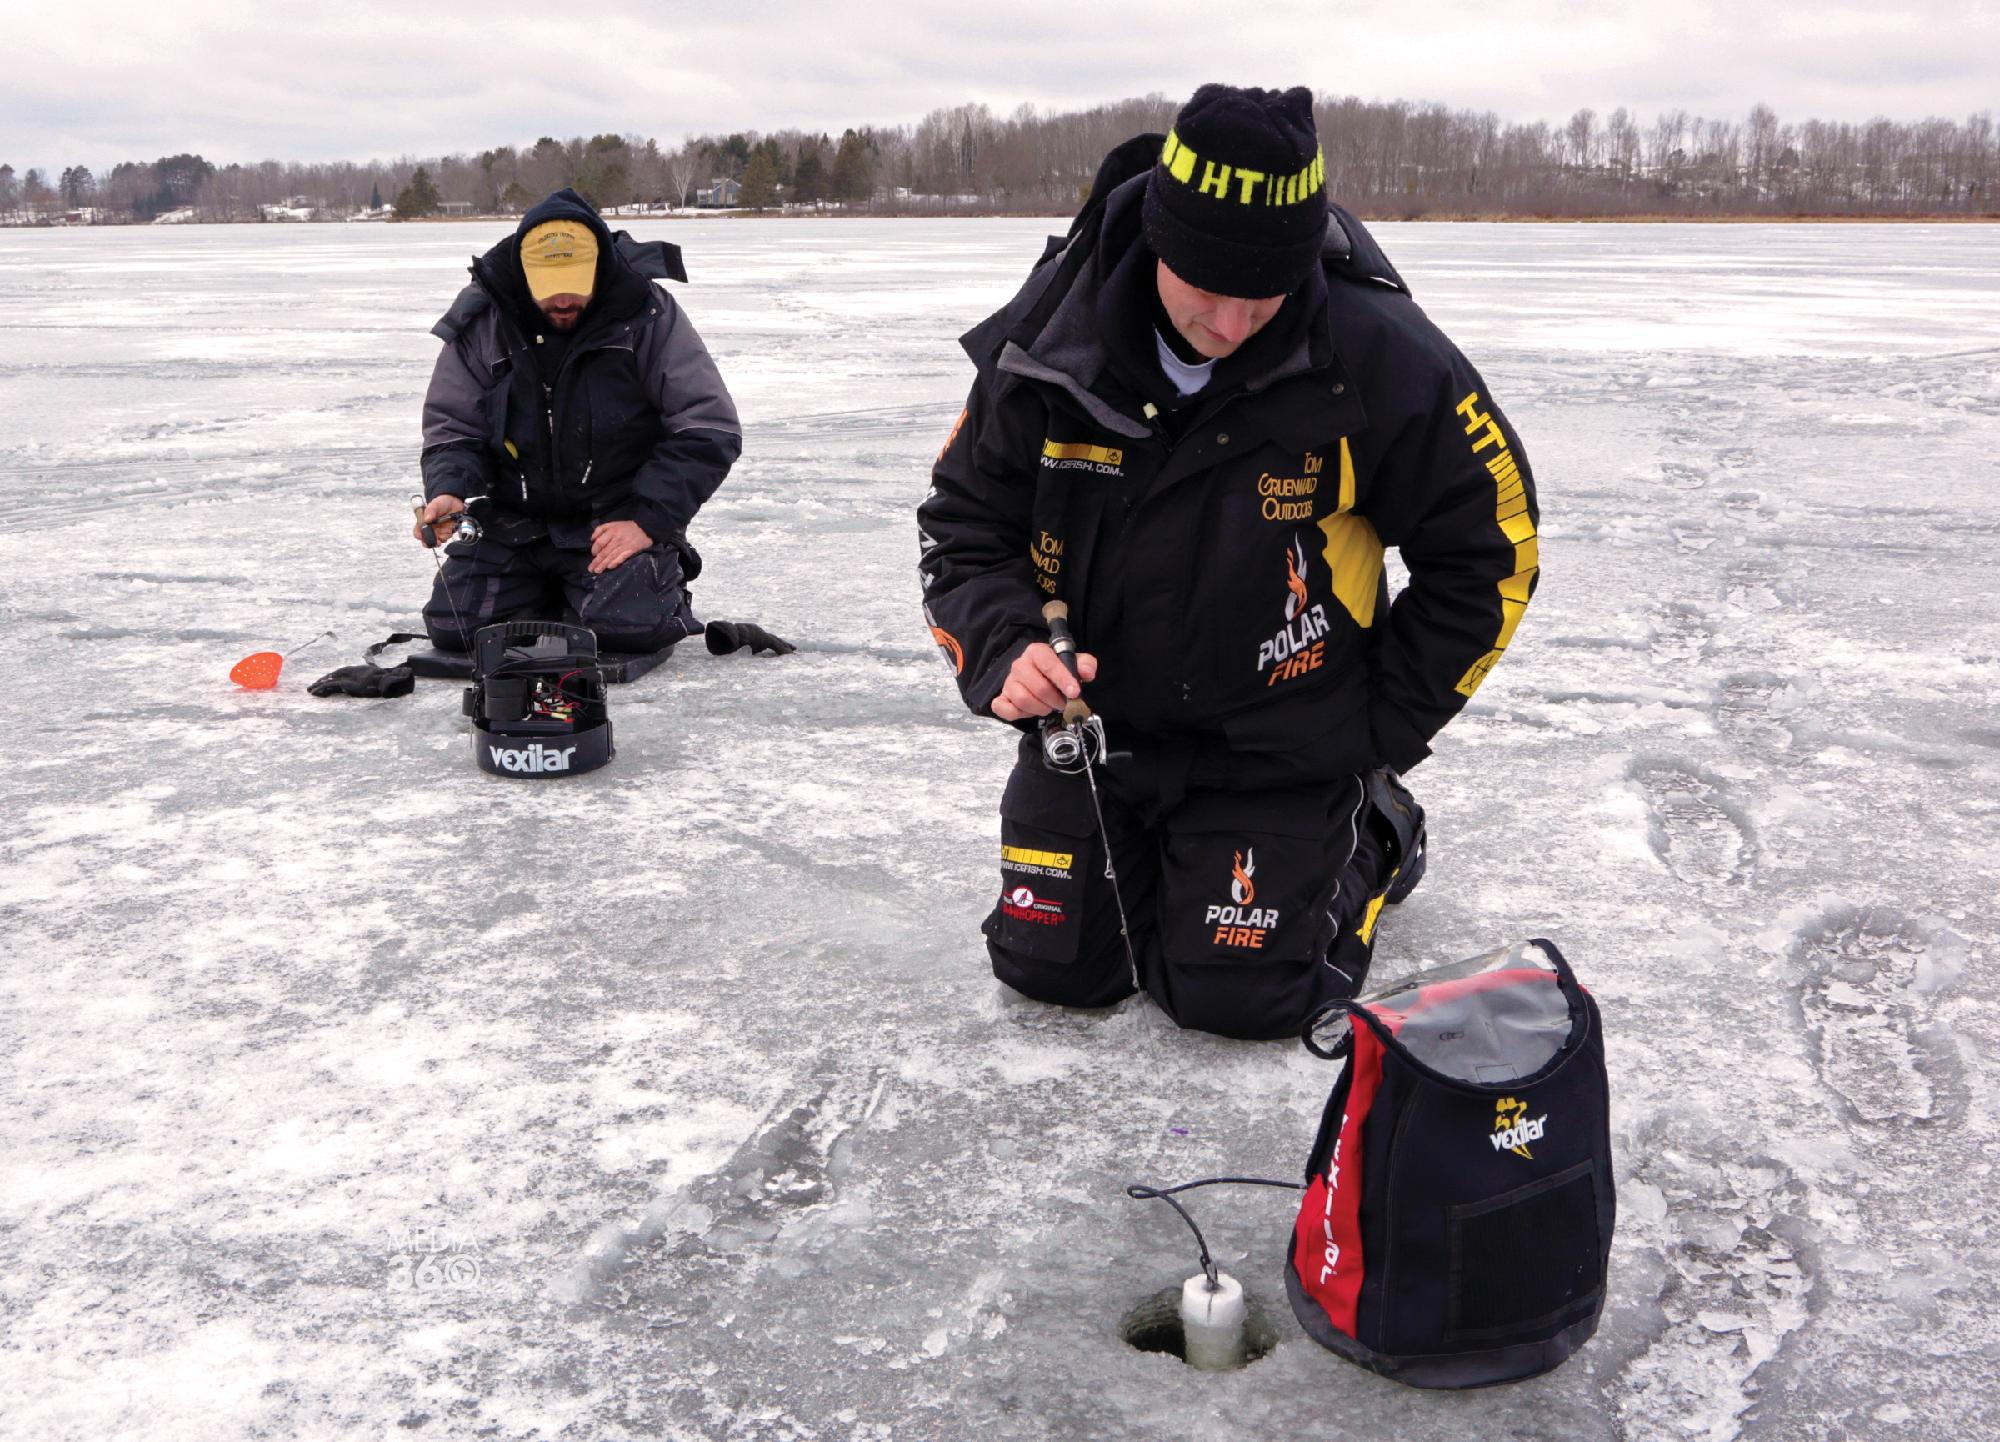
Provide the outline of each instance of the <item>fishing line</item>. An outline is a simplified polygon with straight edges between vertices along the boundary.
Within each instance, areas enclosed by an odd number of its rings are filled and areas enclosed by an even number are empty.
[[[1095,765],[1106,759],[1106,739],[1102,721],[1079,696],[1064,704],[1060,724],[1052,720],[1044,726],[1043,743],[1045,760],[1055,769],[1070,773],[1080,769],[1085,777],[1099,835],[1105,851],[1105,875],[1110,882],[1134,991],[1143,990],[1138,966],[1095,775]],[[1043,606],[1043,617],[1050,630],[1051,646],[1080,687],[1076,642],[1067,625],[1067,604],[1054,598]]]
[[[1120,933],[1127,953],[1132,982],[1136,991],[1143,989],[1126,913],[1122,900],[1122,894],[1111,853],[1112,849],[1105,823],[1092,762],[1086,746],[1084,754],[1083,769],[1099,831],[1105,850],[1105,873],[1110,882],[1120,925]],[[1099,733],[1100,743],[1102,734],[1100,727]]]
[[[1137,1183],[1128,1184],[1125,1195],[1134,1200],[1163,1200],[1186,1222],[1196,1241],[1200,1255],[1200,1265],[1211,1289],[1219,1287],[1218,1268],[1211,1255],[1201,1230],[1187,1210],[1174,1198],[1174,1194],[1212,1185],[1254,1185],[1304,1191],[1304,1183],[1252,1177],[1219,1177],[1193,1181],[1164,1188],[1156,1188]]]
[[[266,690],[276,687],[285,659],[322,640],[334,637],[336,633],[328,629],[282,653],[267,651],[253,653],[241,659],[230,671],[229,679],[245,689]]]
[[[444,592],[459,634],[469,649],[472,635],[466,628],[445,572],[441,551],[456,536],[439,541],[434,525],[454,521],[462,531],[465,539],[476,541],[481,533],[478,524],[464,511],[443,517],[436,523],[426,522],[424,514],[426,503],[421,496],[413,496],[411,500],[419,531],[419,538],[433,556],[441,588]]]

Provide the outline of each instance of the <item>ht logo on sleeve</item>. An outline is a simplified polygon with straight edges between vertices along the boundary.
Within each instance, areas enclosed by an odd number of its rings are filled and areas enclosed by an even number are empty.
[[[1211,945],[1248,949],[1261,949],[1268,933],[1279,921],[1279,909],[1254,906],[1256,896],[1254,847],[1234,853],[1229,889],[1231,905],[1211,904],[1207,909],[1205,922],[1214,927]]]

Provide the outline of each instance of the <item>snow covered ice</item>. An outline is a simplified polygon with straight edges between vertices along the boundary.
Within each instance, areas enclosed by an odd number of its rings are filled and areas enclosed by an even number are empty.
[[[1285,1312],[1280,1274],[1294,1200],[1276,1191],[1192,1195],[1219,1259],[1281,1323],[1281,1345],[1244,1371],[1207,1375],[1119,1341],[1121,1316],[1193,1270],[1188,1236],[1169,1210],[1124,1199],[1125,1181],[1298,1172],[1333,1073],[1299,1048],[1179,1033],[1144,1002],[1078,1015],[1006,1000],[989,977],[976,925],[991,901],[1007,734],[964,715],[918,614],[913,509],[971,376],[953,337],[1011,293],[1049,225],[1009,220],[638,224],[687,247],[687,304],[743,408],[745,458],[697,524],[702,614],[757,619],[803,645],[784,661],[682,654],[612,699],[618,759],[579,780],[531,784],[478,774],[452,684],[381,702],[313,700],[302,683],[415,619],[432,567],[407,534],[432,323],[496,225],[0,232],[0,633],[6,655],[0,1220],[0,1434],[10,1438],[1157,1438],[1972,1439],[2000,1435],[1995,1083],[2000,689],[2000,233],[1988,226],[1379,226],[1382,243],[1518,424],[1542,485],[1544,584],[1511,652],[1411,783],[1431,815],[1430,876],[1382,930],[1381,978],[1541,933],[1558,939],[1606,1013],[1622,1208],[1600,1336],[1551,1377],[1478,1395],[1418,1394],[1353,1369],[1305,1339]],[[233,661],[332,628],[267,694],[228,685]]]

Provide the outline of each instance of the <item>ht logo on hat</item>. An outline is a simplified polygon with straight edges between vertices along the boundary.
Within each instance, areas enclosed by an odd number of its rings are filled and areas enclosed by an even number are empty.
[[[1289,174],[1273,175],[1246,165],[1235,165],[1200,156],[1171,129],[1164,144],[1160,164],[1173,179],[1220,200],[1233,200],[1238,204],[1291,205],[1317,193],[1325,184],[1324,152],[1317,149],[1311,163]]]
[[[1191,287],[1223,296],[1264,299],[1291,294],[1319,262],[1328,218],[1325,194],[1327,170],[1314,119],[1311,94],[1302,87],[1281,92],[1207,84],[1178,113],[1148,179],[1142,214],[1146,244],[1172,274]]]

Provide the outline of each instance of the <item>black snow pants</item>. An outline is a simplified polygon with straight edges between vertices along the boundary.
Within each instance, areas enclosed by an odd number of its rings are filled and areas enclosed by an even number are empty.
[[[1106,826],[1144,991],[1179,1025],[1239,1038],[1291,1037],[1322,1004],[1354,994],[1367,975],[1378,913],[1401,872],[1414,885],[1422,843],[1422,812],[1390,771],[1279,790],[1160,785],[1158,778],[1115,758],[1098,772]],[[1043,765],[1037,738],[1027,737],[1001,802],[1001,895],[983,927],[995,976],[1034,999],[1081,1008],[1110,1005],[1135,991],[1085,777],[1055,772]]]
[[[589,573],[591,527],[587,521],[509,516],[488,525],[478,542],[450,547],[423,613],[430,640],[440,651],[469,651],[473,634],[486,625],[513,620],[566,620],[593,630],[603,652],[653,652],[701,631],[703,624],[694,618],[684,577],[682,553],[672,544],[657,544],[602,575]]]

